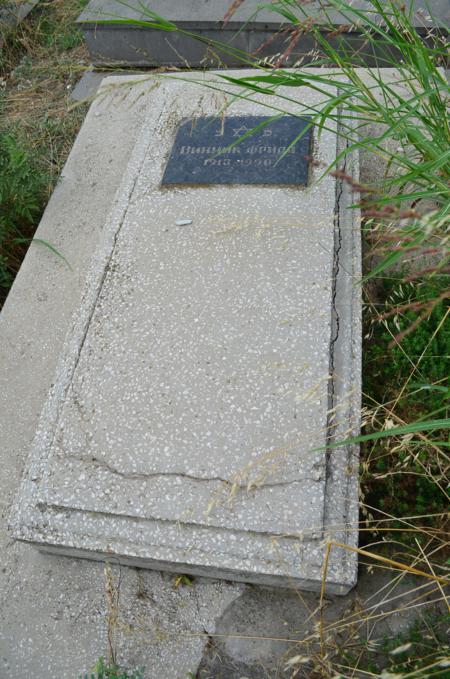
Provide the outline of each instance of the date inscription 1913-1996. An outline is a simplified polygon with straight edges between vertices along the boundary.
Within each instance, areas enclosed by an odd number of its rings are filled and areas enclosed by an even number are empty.
[[[260,116],[220,117],[203,117],[187,119],[180,124],[161,185],[192,185],[235,184],[298,185],[304,186],[308,183],[312,138],[311,120],[307,117],[283,116],[275,120]]]

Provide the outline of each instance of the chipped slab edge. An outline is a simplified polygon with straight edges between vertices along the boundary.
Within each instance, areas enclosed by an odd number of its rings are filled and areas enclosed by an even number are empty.
[[[41,453],[50,451],[52,434],[59,416],[59,410],[71,381],[104,277],[104,273],[113,251],[116,237],[123,221],[134,186],[139,176],[152,136],[154,121],[151,117],[143,126],[115,201],[115,205],[105,227],[102,241],[91,265],[82,307],[89,311],[83,316],[76,316],[66,341],[66,347],[61,358],[56,381],[43,410],[30,457],[30,461],[11,515],[10,532],[17,539],[34,544],[41,550],[101,560],[112,558],[125,564],[162,570],[180,570],[186,573],[271,585],[316,590],[320,588],[322,562],[326,548],[325,542],[318,543],[306,542],[301,547],[306,550],[302,563],[295,576],[282,574],[279,563],[274,565],[259,564],[259,570],[251,569],[244,559],[235,560],[232,568],[214,568],[206,553],[194,555],[194,551],[181,550],[179,558],[174,562],[172,547],[169,559],[163,559],[161,549],[158,559],[154,559],[148,533],[139,526],[133,541],[123,538],[123,544],[128,556],[120,555],[118,535],[108,535],[106,516],[88,517],[97,526],[95,535],[86,536],[86,515],[77,517],[70,509],[66,517],[59,516],[57,521],[43,532],[36,529],[33,518],[40,512],[34,501],[34,479],[38,479],[46,464],[46,457]],[[353,282],[360,270],[359,217],[354,210],[349,218],[348,207],[351,203],[351,193],[338,181],[339,198],[336,228],[347,236],[341,243],[341,252],[352,253],[351,264],[354,268],[351,291],[343,276],[343,268],[337,267],[336,286],[347,291],[353,302],[339,310],[339,317],[350,323],[351,332],[339,332],[333,346],[334,364],[343,366],[346,372],[343,380],[337,381],[334,388],[334,399],[342,399],[345,395],[350,419],[356,421],[359,416],[358,389],[354,389],[355,397],[348,400],[344,391],[350,383],[360,384],[360,360],[361,314],[359,293]],[[357,536],[358,507],[357,496],[357,476],[348,474],[349,468],[357,469],[357,448],[338,448],[339,455],[326,488],[325,508],[327,519],[324,536],[355,547]],[[356,583],[357,553],[335,549],[331,556],[326,589],[331,593],[346,594]],[[67,531],[57,531],[57,523],[70,523],[70,529],[77,539],[73,542],[67,539]],[[355,159],[352,167],[346,169],[357,177],[358,166]],[[153,526],[153,535],[157,535],[165,526]],[[344,360],[348,355],[352,356],[352,361]],[[165,114],[164,106],[158,117]]]

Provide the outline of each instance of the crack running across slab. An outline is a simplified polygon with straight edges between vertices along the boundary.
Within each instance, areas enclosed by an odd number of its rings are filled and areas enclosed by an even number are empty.
[[[328,419],[327,430],[328,428],[327,439],[328,444],[333,439],[332,428],[333,428],[332,421],[335,405],[335,346],[339,338],[340,324],[340,318],[337,305],[338,281],[340,274],[340,256],[342,245],[341,220],[340,210],[343,193],[343,179],[337,179],[335,223],[334,236],[334,250],[333,271],[332,276],[333,284],[331,306],[331,326],[330,353],[329,372],[331,379],[329,380],[328,403]],[[345,158],[340,169],[345,175],[346,169],[346,160]],[[329,449],[327,452],[327,460],[329,456]]]
[[[219,477],[201,477],[183,472],[152,472],[148,473],[132,472],[124,472],[109,464],[96,458],[86,459],[71,455],[66,455],[64,459],[81,463],[84,465],[91,466],[127,480],[139,480],[146,481],[155,478],[179,478],[191,480],[195,482],[219,482],[229,486],[234,486],[241,489],[246,489],[250,486],[252,491],[265,488],[289,486],[295,483],[313,482],[317,483],[321,483],[323,479],[321,472],[316,476],[312,475],[286,481],[260,484],[253,484],[251,479],[247,482],[243,484],[233,480]],[[319,465],[314,465],[313,468],[319,467]],[[320,465],[320,472],[322,466]]]

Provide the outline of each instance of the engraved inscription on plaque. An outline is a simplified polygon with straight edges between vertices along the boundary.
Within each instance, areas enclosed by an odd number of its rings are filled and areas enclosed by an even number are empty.
[[[307,185],[310,163],[312,133],[309,117],[283,116],[275,120],[261,116],[224,117],[226,118],[208,117],[185,119],[178,129],[170,157],[163,176],[162,185],[264,184],[269,185]]]

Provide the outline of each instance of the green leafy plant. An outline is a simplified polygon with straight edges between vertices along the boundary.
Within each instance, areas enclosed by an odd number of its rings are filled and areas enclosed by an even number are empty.
[[[36,221],[42,211],[46,194],[46,178],[34,168],[27,152],[22,148],[11,134],[0,134],[0,287],[6,289],[10,287],[17,269],[20,264],[22,252],[30,241]]]
[[[381,282],[380,295],[385,301],[372,312],[372,320],[367,322],[367,335],[364,368],[367,407],[376,413],[375,417],[388,423],[388,428],[365,436],[362,481],[367,503],[397,518],[389,525],[398,530],[403,526],[399,517],[420,516],[423,527],[437,525],[439,515],[444,523],[448,499],[446,492],[447,476],[446,433],[449,425],[450,395],[450,342],[449,301],[440,297],[446,285],[446,278],[435,276],[428,280],[405,281],[407,272],[399,272],[400,276],[383,278]],[[392,343],[392,337],[409,327],[414,318],[414,307],[424,298],[438,299],[422,322],[399,343]],[[397,536],[399,540],[413,546],[422,536],[406,532]],[[404,420],[411,419],[410,424],[395,427],[389,415],[389,408]],[[387,409],[378,406],[387,403]]]
[[[450,322],[446,322],[450,311],[450,299],[441,294],[448,288],[448,278],[435,275],[429,279],[408,281],[408,274],[405,270],[396,278],[386,278],[381,281],[381,296],[384,300],[384,311],[379,308],[370,325],[370,344],[371,350],[365,365],[367,377],[370,382],[370,392],[380,403],[396,397],[399,379],[408,381],[401,400],[407,400],[409,409],[413,405],[417,418],[432,412],[448,415],[450,388]],[[392,338],[405,332],[416,319],[415,307],[430,299],[436,300],[430,307],[428,315],[424,317],[413,333],[406,334],[400,343],[392,343]],[[412,372],[413,365],[417,362],[417,368]]]
[[[81,35],[74,21],[87,0],[75,0],[69,3],[64,0],[53,0],[37,5],[17,28],[5,33],[0,56],[0,308],[4,300],[31,242],[38,247],[44,247],[65,261],[53,244],[43,239],[34,238],[34,234],[49,196],[56,183],[84,116],[85,106],[69,109],[69,90],[85,67],[85,52],[81,44]]]
[[[183,574],[182,575],[176,576],[174,582],[174,588],[177,589],[182,586],[184,586],[191,587],[193,583],[193,578],[190,576]]]
[[[352,666],[357,665],[357,669],[364,672],[370,672],[372,676],[380,676],[389,679],[400,679],[407,676],[417,679],[425,679],[430,676],[443,678],[450,677],[450,647],[448,643],[447,630],[450,623],[450,618],[449,614],[439,615],[433,613],[425,612],[422,617],[416,620],[412,625],[409,630],[391,637],[386,637],[375,644],[370,653],[366,649],[358,658],[352,653],[344,650],[343,659]]]
[[[93,673],[83,675],[80,679],[144,679],[143,669],[129,672],[122,670],[115,664],[110,664],[106,665],[103,657],[100,657],[97,663]]]

